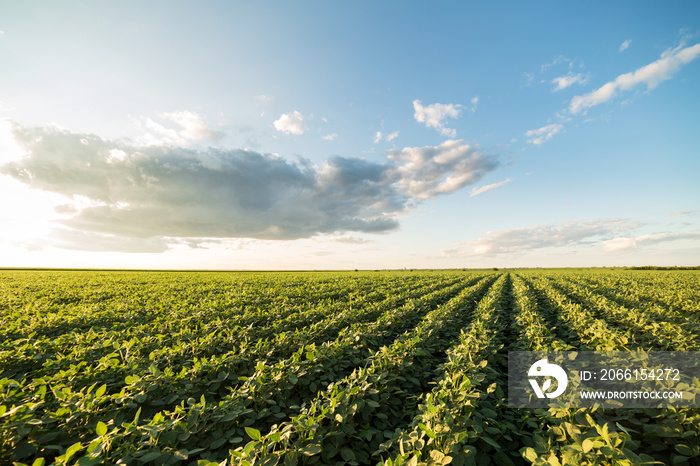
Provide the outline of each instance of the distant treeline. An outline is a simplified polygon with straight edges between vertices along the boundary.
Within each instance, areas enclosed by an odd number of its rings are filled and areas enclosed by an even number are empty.
[[[662,266],[639,266],[635,267],[626,267],[625,270],[700,270],[700,266],[670,266],[666,267]]]

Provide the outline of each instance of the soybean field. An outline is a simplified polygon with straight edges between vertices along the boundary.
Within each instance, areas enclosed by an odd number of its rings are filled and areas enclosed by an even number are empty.
[[[597,269],[519,269],[505,270],[348,271],[344,272],[190,272],[3,270],[0,279],[0,464],[36,465],[157,464],[195,465],[232,464],[269,465],[408,465],[431,464],[476,465],[565,465],[700,464],[700,409],[512,409],[507,406],[507,351],[564,350],[647,350],[700,351],[700,271]]]

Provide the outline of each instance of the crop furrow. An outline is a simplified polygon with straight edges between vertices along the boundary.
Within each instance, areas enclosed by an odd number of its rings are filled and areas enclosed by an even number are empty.
[[[493,425],[498,415],[494,409],[503,410],[492,402],[504,397],[502,381],[504,360],[501,350],[509,339],[513,304],[510,273],[503,276],[478,303],[470,326],[463,330],[457,343],[448,350],[449,358],[444,367],[444,374],[437,382],[436,387],[421,398],[421,403],[409,427],[394,433],[375,453],[382,456],[384,465],[404,464],[411,461],[421,464],[461,464],[483,460],[500,460],[503,455],[502,446],[494,440],[495,432],[502,432]]]
[[[571,301],[564,295],[552,287],[550,282],[543,279],[532,278],[529,282],[537,298],[538,304],[556,318],[560,338],[566,342],[575,342],[579,350],[613,350],[624,346],[629,340],[629,334],[624,334],[611,327],[603,320],[598,318],[587,309]]]

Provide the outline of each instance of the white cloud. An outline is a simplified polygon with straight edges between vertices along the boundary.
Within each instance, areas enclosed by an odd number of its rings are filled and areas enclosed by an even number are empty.
[[[216,132],[210,129],[202,117],[196,113],[184,110],[162,113],[158,114],[160,122],[148,117],[141,117],[135,122],[145,130],[145,134],[137,140],[139,143],[145,145],[167,146],[171,145],[184,146],[201,141],[208,140],[214,140],[220,137],[221,133]]]
[[[175,241],[162,237],[137,238],[87,231],[81,231],[68,228],[53,228],[42,241],[32,245],[38,249],[51,248],[97,252],[104,252],[109,251],[131,253],[159,253],[167,251]]]
[[[266,94],[261,94],[257,96],[257,100],[259,104],[266,105],[270,104],[274,99],[274,97]]]
[[[399,185],[412,197],[419,199],[427,199],[442,194],[452,193],[468,185],[479,181],[485,173],[492,171],[498,166],[497,160],[492,156],[483,154],[466,144],[461,140],[448,140],[438,146],[416,147],[409,147],[399,150],[391,150],[386,153],[388,158],[396,162],[397,166],[393,171],[397,175]]]
[[[638,225],[623,219],[603,219],[583,222],[568,222],[559,224],[539,225],[490,232],[474,241],[466,244],[473,254],[481,255],[492,254],[505,254],[552,247],[561,247],[579,244],[595,242],[595,238],[603,237],[618,234],[623,231],[639,227]]]
[[[389,142],[397,138],[399,134],[399,131],[398,131],[388,134],[385,137],[384,135],[381,131],[377,131],[375,134],[374,143],[375,144],[379,143],[383,138],[388,142]]]
[[[696,59],[700,54],[700,43],[685,48],[682,44],[675,48],[665,51],[659,59],[632,72],[620,75],[616,79],[605,84],[596,90],[586,94],[574,97],[570,102],[569,109],[570,113],[577,114],[585,111],[590,108],[610,100],[622,91],[628,91],[642,84],[646,85],[647,90],[651,90],[664,81],[671,79],[673,75],[677,73],[683,65],[687,64]]]
[[[565,76],[554,78],[551,82],[556,85],[553,91],[560,91],[569,87],[574,84],[585,84],[588,82],[588,78],[583,76],[582,74],[574,74],[570,72]]]
[[[117,163],[125,160],[130,156],[122,150],[114,148],[108,151],[107,162],[110,163]],[[80,141],[83,143],[83,140]]]
[[[603,242],[603,249],[608,252],[614,252],[638,248],[647,245],[680,240],[700,240],[700,232],[678,233],[673,233],[666,232],[662,233],[650,234],[631,237],[624,237],[614,238]]]
[[[318,238],[320,240],[346,244],[371,244],[376,242],[372,240],[363,239],[359,237],[346,235],[340,236],[325,236]]]
[[[543,72],[550,68],[551,68],[563,63],[566,64],[569,69],[573,68],[574,64],[574,61],[565,56],[561,55],[554,60],[550,63],[545,64],[541,66],[541,72]]]
[[[689,215],[693,214],[698,211],[692,210],[685,210],[683,211],[675,211],[668,214],[667,216],[676,216]]]
[[[307,128],[304,125],[304,119],[301,113],[297,111],[286,114],[282,114],[278,120],[274,121],[274,128],[287,134],[302,135]]]
[[[481,187],[477,187],[473,188],[470,194],[470,198],[475,196],[483,193],[500,187],[512,181],[512,178],[507,178],[505,180],[487,185]]]
[[[474,113],[476,112],[478,106],[479,100],[479,96],[476,96],[472,98],[470,102],[471,104],[471,112]]]
[[[178,134],[186,140],[198,141],[208,139],[214,139],[216,136],[215,132],[209,129],[201,116],[193,112],[185,111],[177,111],[169,113],[163,113],[161,116],[177,124],[182,128]]]
[[[336,139],[338,135],[336,134],[338,133],[332,133],[322,137],[323,140],[332,141]]]
[[[455,255],[489,255],[521,253],[541,249],[591,245],[601,247],[604,252],[617,252],[665,242],[684,240],[700,240],[700,232],[678,233],[669,232],[632,236],[625,232],[639,228],[641,224],[622,219],[599,219],[583,222],[570,222],[531,226],[490,232],[461,247],[443,251],[444,254]]]
[[[560,124],[551,124],[534,130],[530,130],[525,133],[526,137],[530,138],[528,142],[535,145],[540,145],[549,140],[555,135],[560,132],[564,127]]]
[[[630,39],[626,40],[619,46],[619,52],[622,52],[628,49],[631,44],[632,40]]]
[[[443,104],[437,103],[426,106],[422,106],[419,100],[413,100],[414,112],[414,117],[417,122],[423,123],[428,127],[437,129],[443,136],[452,137],[456,137],[456,130],[445,127],[443,123],[447,118],[457,119],[460,115],[462,106],[458,104]]]

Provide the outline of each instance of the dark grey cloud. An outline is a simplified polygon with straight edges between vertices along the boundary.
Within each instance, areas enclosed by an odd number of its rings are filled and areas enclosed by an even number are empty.
[[[302,159],[294,163],[275,155],[246,150],[195,149],[173,146],[136,146],[56,129],[28,128],[14,125],[15,140],[28,151],[24,158],[0,166],[0,172],[21,181],[30,187],[64,195],[69,199],[59,210],[65,217],[59,239],[67,245],[66,231],[76,231],[77,244],[84,238],[88,250],[162,250],[165,240],[155,240],[138,247],[127,241],[116,247],[117,238],[224,238],[293,239],[347,232],[386,232],[399,228],[398,218],[423,199],[454,191],[481,178],[482,174],[497,167],[497,163],[458,141],[449,141],[441,146],[426,148],[410,148],[390,153],[385,164],[362,159],[333,156],[318,167]]]

